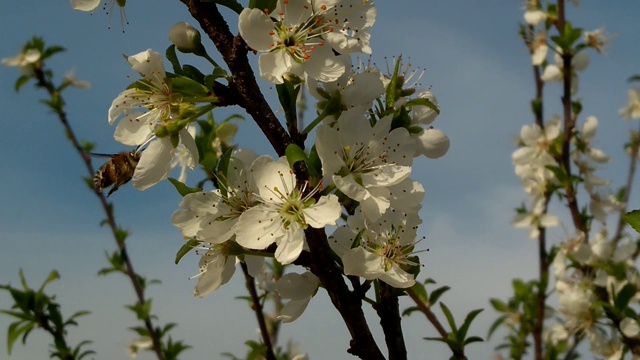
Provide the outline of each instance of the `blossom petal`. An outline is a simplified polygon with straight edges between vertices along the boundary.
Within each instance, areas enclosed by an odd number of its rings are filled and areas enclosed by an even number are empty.
[[[202,271],[206,271],[198,278],[198,282],[194,289],[194,295],[200,298],[202,298],[216,290],[222,285],[229,281],[235,271],[235,257],[227,257],[217,252],[211,251],[202,256],[201,263]]]
[[[238,29],[240,34],[247,44],[253,49],[259,51],[266,51],[270,50],[275,41],[273,37],[270,33],[274,31],[274,22],[261,10],[254,8],[253,9],[245,8],[239,15]]]
[[[88,12],[92,11],[97,8],[100,4],[102,0],[71,0],[71,7],[75,10],[83,11]]]
[[[154,185],[168,176],[170,169],[170,164],[175,150],[168,138],[157,139],[151,142],[148,147],[144,150],[136,168],[132,181],[135,188],[139,190],[144,190]]]
[[[298,223],[292,223],[282,237],[277,242],[277,248],[274,255],[276,260],[277,260],[282,264],[290,264],[298,258],[304,246],[304,232]]]
[[[304,62],[304,70],[313,78],[321,82],[329,82],[337,80],[346,70],[346,65],[344,62],[343,58],[335,56],[332,52],[331,48],[327,46],[320,46],[314,51],[312,56]]]
[[[125,145],[136,146],[144,143],[153,135],[153,131],[151,124],[140,121],[140,117],[144,114],[140,112],[136,112],[126,115],[118,124],[114,136],[115,140]]]
[[[318,287],[319,283],[319,279],[311,272],[308,271],[302,274],[294,273],[288,273],[274,283],[274,288],[282,298],[295,300],[299,300],[307,298],[313,295]]]
[[[274,217],[272,212],[265,211],[263,206],[258,205],[247,210],[240,215],[236,229],[236,242],[242,246],[251,249],[261,250],[266,248],[277,240],[283,235],[280,224],[276,221],[271,221]]]
[[[276,84],[283,84],[283,75],[287,73],[291,70],[293,61],[289,55],[282,51],[273,51],[275,52],[263,53],[259,59],[260,76],[267,81]]]
[[[281,319],[285,323],[289,323],[294,321],[301,316],[311,299],[310,297],[304,299],[298,300],[291,300],[285,304],[278,318]]]
[[[317,228],[322,228],[328,225],[336,225],[336,220],[340,217],[342,209],[340,204],[336,195],[331,194],[327,196],[321,196],[318,202],[312,206],[305,209],[303,211],[306,223],[312,227]]]

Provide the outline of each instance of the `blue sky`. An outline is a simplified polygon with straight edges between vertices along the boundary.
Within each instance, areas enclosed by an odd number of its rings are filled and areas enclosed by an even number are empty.
[[[488,298],[509,296],[511,278],[534,276],[536,244],[525,233],[508,225],[514,210],[525,198],[509,159],[521,126],[532,121],[528,103],[534,91],[528,53],[517,34],[517,24],[522,18],[520,1],[488,0],[378,2],[378,19],[372,35],[373,61],[382,66],[386,58],[402,53],[414,66],[427,69],[421,82],[437,95],[442,111],[434,126],[445,131],[451,139],[451,149],[443,159],[417,161],[413,177],[425,184],[426,192],[420,234],[426,236],[423,274],[453,288],[442,298],[460,320],[472,309],[485,308],[470,332],[483,337],[496,315],[489,309]],[[97,271],[105,265],[104,252],[115,248],[106,228],[98,227],[103,216],[94,195],[83,187],[84,167],[66,140],[57,119],[36,101],[43,95],[27,84],[19,94],[12,92],[17,70],[0,67],[0,106],[4,111],[0,129],[2,186],[0,190],[0,283],[18,284],[18,269],[23,268],[30,283],[36,287],[51,269],[57,269],[63,278],[48,288],[57,294],[66,315],[83,308],[94,312],[81,320],[81,331],[71,331],[72,342],[93,339],[98,359],[125,359],[124,346],[134,335],[124,329],[137,323],[123,305],[133,302],[133,292],[125,278],[96,276]],[[169,44],[166,32],[177,21],[191,21],[185,7],[178,1],[129,1],[126,12],[130,23],[122,34],[118,14],[111,19],[111,30],[102,10],[91,15],[72,11],[67,2],[25,0],[0,3],[0,57],[13,56],[32,35],[43,36],[47,44],[64,45],[68,50],[49,63],[59,77],[74,67],[77,76],[93,83],[90,91],[71,90],[66,93],[67,113],[79,137],[96,142],[100,152],[120,152],[126,148],[113,140],[113,127],[107,124],[106,112],[112,100],[131,80],[132,73],[122,57],[151,48],[162,53]],[[197,271],[197,257],[189,256],[176,266],[172,260],[183,239],[169,221],[181,198],[165,183],[141,193],[127,185],[112,197],[120,224],[133,232],[128,244],[138,272],[164,282],[148,291],[161,321],[180,323],[173,336],[194,346],[182,359],[199,359],[225,351],[244,354],[243,341],[256,338],[256,324],[245,305],[232,299],[244,293],[240,276],[205,300],[192,297],[193,282],[187,279]],[[637,16],[640,4],[633,0],[619,0],[614,7],[610,2],[584,2],[580,8],[569,6],[568,15],[575,25],[591,30],[603,26],[615,36],[606,55],[591,54],[591,64],[580,80],[580,92],[584,105],[583,117],[594,115],[601,121],[596,144],[615,159],[600,174],[613,180],[615,188],[622,184],[626,166],[620,148],[633,124],[619,118],[616,111],[626,104],[627,77],[640,72]],[[282,339],[294,338],[313,359],[345,358],[349,335],[321,289],[299,321],[283,327]],[[410,354],[430,353],[429,358],[443,358],[448,354],[442,345],[423,342],[422,337],[435,335],[433,329],[418,313],[406,320],[405,332]],[[252,121],[245,121],[237,141],[260,152],[272,152]],[[47,338],[34,332],[28,348],[16,345],[12,359],[45,358]],[[558,83],[547,86],[546,117],[560,110]],[[498,339],[468,348],[472,359],[489,359]],[[0,316],[0,339],[4,338],[9,319]],[[561,240],[570,227],[555,232],[552,241]],[[5,294],[0,295],[0,307],[7,307],[8,300]],[[376,319],[371,317],[371,327],[380,335]],[[640,197],[634,196],[630,207],[638,208]],[[0,355],[6,353],[6,343],[0,340]]]

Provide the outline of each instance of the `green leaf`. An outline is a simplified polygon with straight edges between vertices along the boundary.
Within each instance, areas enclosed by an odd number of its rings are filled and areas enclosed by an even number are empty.
[[[505,312],[509,311],[509,309],[507,305],[502,301],[498,299],[493,298],[489,300],[494,309],[499,312]]]
[[[634,75],[630,77],[626,80],[631,83],[632,82],[640,81],[640,75]]]
[[[201,98],[210,96],[209,90],[202,84],[191,78],[184,76],[177,76],[179,77],[172,78],[171,81],[174,90],[179,93],[183,95],[185,101],[189,101],[189,97]]]
[[[431,304],[435,304],[438,300],[446,291],[450,290],[450,286],[444,286],[439,288],[432,291],[430,296],[429,297],[429,303]]]
[[[8,354],[11,354],[12,349],[15,342],[22,334],[28,335],[29,332],[35,327],[36,323],[34,322],[27,323],[21,322],[14,322],[8,327],[7,338],[7,348]],[[23,339],[23,345],[26,340],[26,335]]]
[[[277,3],[277,0],[250,0],[249,3],[248,8],[256,8],[264,11],[264,10],[268,9],[270,14],[275,8]]]
[[[464,345],[467,345],[474,342],[482,342],[484,341],[481,337],[475,336],[473,336],[468,338],[464,341]]]
[[[182,68],[179,60],[177,56],[176,49],[175,45],[171,44],[167,49],[166,48],[165,55],[168,61],[172,64],[173,72],[177,75],[182,75]]]
[[[466,336],[468,329],[473,321],[477,315],[483,311],[483,309],[477,309],[468,313],[468,315],[466,316],[462,326],[460,328],[457,334],[457,336],[459,340],[463,340]]]
[[[45,286],[49,283],[56,280],[60,279],[60,275],[56,270],[52,270],[49,274],[47,278],[43,283],[38,291],[39,292],[43,292]]]
[[[189,240],[178,250],[178,251],[175,258],[175,264],[178,264],[182,257],[191,251],[197,246],[199,242],[194,238],[193,238]]]
[[[41,57],[42,60],[46,59],[52,56],[57,53],[66,51],[67,50],[63,47],[59,46],[50,46],[52,47],[48,47],[44,52]]]
[[[241,4],[234,0],[203,0],[203,2],[213,2],[222,6],[224,6],[239,14],[242,12],[243,8]]]
[[[623,218],[625,222],[631,226],[636,232],[640,233],[640,209],[638,210],[634,210],[629,212],[625,214]]]
[[[21,88],[21,87],[25,85],[31,78],[30,76],[22,75],[16,81],[14,85],[14,90],[18,93]]]
[[[205,76],[199,69],[194,66],[188,64],[184,64],[186,65],[183,65],[183,72],[185,76],[201,84],[205,84]]]
[[[487,337],[490,338],[495,331],[509,316],[510,315],[503,315],[501,316],[493,322],[489,329]]]
[[[169,177],[168,179],[173,185],[180,195],[184,197],[185,196],[189,194],[201,191],[203,190],[199,188],[192,188],[185,185],[185,184],[174,178]]]
[[[408,316],[412,313],[418,311],[420,311],[419,307],[415,306],[412,306],[407,308],[402,312],[401,316]]]
[[[276,87],[277,92],[279,101],[283,108],[285,115],[285,119],[288,127],[293,127],[297,126],[297,100],[298,94],[301,88],[299,84],[295,84],[290,81],[285,80],[283,84],[277,84]]]
[[[411,288],[411,289],[419,298],[424,304],[428,303],[428,295],[426,289],[426,288],[423,284],[416,282]]]
[[[454,318],[451,312],[448,308],[444,303],[440,302],[440,306],[447,319],[448,322],[452,330],[452,333],[457,333],[457,329]]]
[[[285,152],[286,157],[289,165],[292,169],[295,162],[302,161],[306,163],[308,159],[306,154],[302,148],[297,145],[292,143],[287,146]]]
[[[440,114],[440,110],[438,106],[428,99],[424,98],[416,98],[411,100],[410,100],[403,105],[406,107],[421,106],[425,106],[433,110],[437,113]]]
[[[621,311],[625,309],[629,305],[629,301],[634,297],[637,291],[634,285],[630,284],[626,284],[618,293],[614,300],[614,305],[617,310]]]

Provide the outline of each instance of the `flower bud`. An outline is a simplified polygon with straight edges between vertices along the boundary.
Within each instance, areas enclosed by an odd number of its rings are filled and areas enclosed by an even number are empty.
[[[169,34],[169,40],[176,46],[178,50],[184,53],[189,53],[193,52],[199,48],[201,42],[201,38],[200,34],[198,30],[188,23],[184,22],[181,22],[176,24],[170,29]]]
[[[429,158],[434,159],[438,158],[446,154],[448,150],[450,145],[450,141],[448,137],[442,131],[432,128],[428,128],[430,129],[425,129],[424,133],[419,137],[422,147],[420,152]]]

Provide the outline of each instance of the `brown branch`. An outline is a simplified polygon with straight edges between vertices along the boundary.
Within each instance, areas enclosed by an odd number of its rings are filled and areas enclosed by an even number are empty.
[[[562,149],[560,157],[560,162],[565,171],[568,180],[564,183],[565,195],[567,201],[567,205],[570,211],[573,223],[576,229],[584,233],[586,242],[588,240],[588,235],[586,225],[581,216],[576,195],[576,190],[571,180],[572,175],[570,155],[570,147],[574,129],[577,119],[572,113],[571,102],[572,69],[571,69],[573,54],[565,50],[562,55],[563,67],[563,93],[562,98],[564,123]],[[556,23],[560,38],[564,35],[565,19],[565,5],[563,0],[558,0],[558,17]]]
[[[542,227],[539,227],[538,247],[539,277],[539,282],[536,303],[536,316],[532,333],[534,341],[534,360],[543,360],[543,332],[546,303],[546,290],[548,282],[549,272],[549,268],[548,255],[546,249],[546,228]],[[548,210],[548,205],[551,195],[552,194],[545,194],[545,204],[543,214],[546,214]]]
[[[276,360],[276,358],[271,340],[270,332],[267,327],[262,306],[258,295],[253,277],[249,273],[246,263],[242,262],[240,264],[244,274],[246,287],[249,292],[252,302],[252,309],[254,310],[259,326],[266,350],[266,354],[264,354],[267,360]]]
[[[371,360],[384,359],[383,355],[376,343],[371,333],[362,309],[362,300],[348,289],[341,272],[336,266],[331,256],[331,250],[327,241],[324,229],[317,229],[309,227],[305,232],[306,238],[312,255],[310,259],[311,270],[319,279],[322,285],[326,289],[333,304],[342,317],[352,338],[348,352],[363,359]]]
[[[640,149],[640,130],[636,133],[632,133],[629,160],[629,171],[628,171],[626,184],[624,190],[624,194],[621,200],[624,204],[624,207],[620,210],[620,214],[616,230],[613,237],[614,244],[616,247],[622,236],[622,232],[627,223],[624,220],[624,216],[628,208],[628,203],[636,170],[636,166]]]
[[[215,3],[196,0],[179,0],[187,6],[191,14],[199,23],[201,27],[212,41],[222,56],[230,71],[231,75],[229,87],[236,90],[240,97],[237,102],[253,118],[272,145],[278,155],[284,155],[286,146],[291,143],[291,138],[283,127],[266,101],[258,85],[254,74],[247,57],[248,52],[247,45],[241,37],[234,37]]]
[[[395,292],[395,289],[381,282],[380,291],[380,301],[374,307],[380,319],[380,324],[383,330],[390,360],[407,360],[407,352],[403,334],[399,309],[398,296]]]

